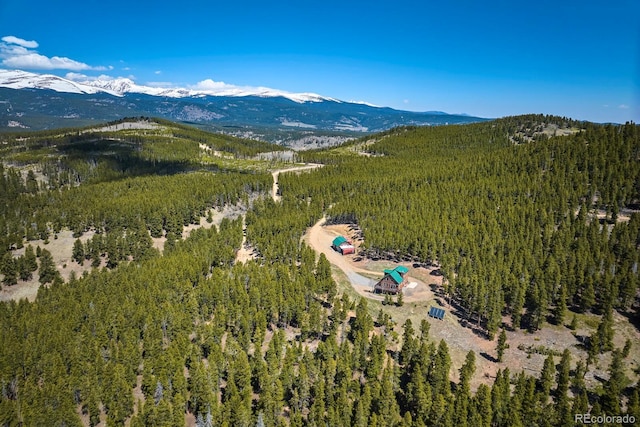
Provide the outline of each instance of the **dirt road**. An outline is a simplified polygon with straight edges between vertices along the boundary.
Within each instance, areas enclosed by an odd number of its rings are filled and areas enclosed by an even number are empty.
[[[305,164],[307,165],[293,167],[289,168],[279,169],[272,172],[273,182],[271,193],[272,199],[277,202],[281,200],[281,196],[278,195],[278,179],[280,173],[293,172],[314,169],[325,165],[320,164]],[[246,212],[242,213],[243,225],[243,235],[241,247],[237,253],[235,262],[245,263],[247,261],[255,258],[255,254],[252,248],[246,243]]]
[[[276,170],[272,172],[273,182],[272,192],[271,195],[273,200],[277,202],[281,200],[281,196],[278,195],[278,178],[280,173],[293,172],[297,171],[308,170],[318,168],[324,166],[323,164],[305,164],[307,165],[283,169]]]
[[[309,228],[304,237],[306,243],[318,253],[323,253],[331,264],[336,266],[345,273],[355,290],[363,296],[371,297],[373,288],[376,281],[365,276],[362,274],[382,276],[382,273],[365,270],[352,265],[349,261],[330,247],[333,240],[338,235],[326,230],[323,226],[326,221],[325,216]]]
[[[247,244],[246,239],[246,214],[243,214],[242,221],[242,225],[243,235],[240,249],[237,251],[235,262],[245,263],[247,260],[255,259],[255,255],[253,249]]]

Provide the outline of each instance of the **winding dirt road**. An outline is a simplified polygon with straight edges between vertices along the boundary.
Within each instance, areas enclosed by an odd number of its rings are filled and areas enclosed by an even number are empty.
[[[278,194],[278,178],[281,173],[303,171],[318,168],[324,166],[323,164],[306,164],[306,165],[280,169],[276,170],[272,172],[273,182],[271,193],[271,197],[275,202],[279,202],[282,198]],[[242,216],[243,224],[242,222],[243,236],[241,246],[236,255],[235,263],[244,263],[252,259],[255,259],[255,254],[252,247],[247,244],[246,239],[246,212]]]
[[[331,264],[336,266],[343,271],[351,283],[354,289],[363,296],[372,297],[371,292],[376,281],[361,274],[378,275],[383,274],[362,269],[352,265],[343,256],[332,249],[331,246],[332,241],[337,235],[327,230],[322,226],[327,222],[324,216],[306,232],[304,238],[308,245],[318,253],[324,253]],[[281,173],[292,172],[314,169],[325,165],[320,164],[307,164],[307,165],[277,170],[272,173],[273,178],[272,197],[275,202],[281,201],[281,197],[278,193],[278,178]]]
[[[278,193],[278,182],[279,174],[289,172],[293,172],[314,169],[325,166],[322,164],[316,164],[310,163],[312,164],[305,164],[307,165],[276,170],[272,172],[273,182],[272,191],[271,195],[273,200],[277,202],[281,200],[281,196]]]

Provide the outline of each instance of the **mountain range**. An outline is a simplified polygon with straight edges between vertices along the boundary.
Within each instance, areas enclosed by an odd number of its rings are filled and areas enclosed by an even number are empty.
[[[152,116],[196,124],[216,131],[279,142],[284,142],[311,135],[335,138],[353,137],[365,133],[376,132],[403,125],[435,125],[477,122],[487,119],[460,114],[449,114],[437,111],[425,112],[404,111],[357,102],[348,102],[311,93],[293,93],[267,88],[242,88],[213,82],[205,88],[170,88],[138,85],[130,79],[90,80],[80,82],[49,74],[38,74],[24,71],[0,69],[0,131],[33,130],[80,126],[134,116]]]

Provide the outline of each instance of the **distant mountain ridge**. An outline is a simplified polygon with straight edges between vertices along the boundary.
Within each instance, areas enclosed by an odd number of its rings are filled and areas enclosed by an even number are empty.
[[[30,88],[39,89],[49,89],[58,92],[91,94],[102,92],[116,96],[123,96],[129,93],[134,93],[173,98],[212,96],[242,97],[247,96],[272,97],[283,97],[299,103],[308,102],[339,101],[335,99],[312,93],[293,93],[267,88],[243,88],[211,82],[212,89],[167,88],[139,85],[129,78],[85,80],[80,82],[49,74],[40,74],[17,70],[10,70],[0,69],[0,87],[4,87],[16,89]]]
[[[129,79],[101,80],[78,82],[52,75],[31,73],[25,71],[0,69],[0,130],[9,131],[23,129],[33,130],[80,126],[134,116],[152,116],[193,123],[228,133],[274,141],[293,139],[314,134],[349,136],[357,136],[363,133],[382,131],[396,126],[458,124],[482,121],[486,119],[459,114],[449,114],[438,111],[419,113],[374,106],[360,102],[347,102],[311,93],[292,93],[266,88],[242,88],[226,85],[216,86],[214,81],[208,89],[164,88],[139,85]]]

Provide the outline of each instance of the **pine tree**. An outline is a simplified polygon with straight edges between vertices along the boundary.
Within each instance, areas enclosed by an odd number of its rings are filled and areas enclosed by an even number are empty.
[[[28,244],[25,249],[24,260],[26,269],[30,272],[35,272],[38,268],[36,253],[35,252],[32,245]]]
[[[395,305],[398,307],[402,307],[404,304],[403,292],[401,291],[399,292],[398,292],[396,297],[396,301]]]
[[[571,355],[568,349],[565,349],[562,354],[562,357],[560,363],[557,368],[557,372],[556,381],[557,381],[556,396],[566,395],[567,390],[568,391],[570,376],[570,369]]]
[[[40,260],[39,280],[41,284],[49,283],[53,281],[56,275],[57,271],[51,253],[47,249],[43,249],[41,253]]]
[[[474,397],[473,398],[473,403],[479,418],[482,422],[477,424],[473,424],[474,426],[485,427],[490,427],[492,420],[492,402],[491,391],[489,387],[485,384],[481,384],[478,388]]]
[[[421,319],[420,326],[421,335],[420,336],[420,344],[428,342],[429,335],[430,329],[430,323],[425,319]]]
[[[569,388],[570,374],[570,368],[571,356],[569,350],[565,349],[562,355],[561,361],[557,368],[557,373],[556,377],[557,381],[557,386],[555,392],[555,408],[556,416],[560,425],[568,425],[573,422],[573,417],[570,411],[570,404],[567,392]]]
[[[497,349],[496,348],[497,354],[497,358],[498,362],[502,362],[505,349],[509,348],[508,347],[506,333],[504,329],[502,329],[500,333],[498,338]]]
[[[640,397],[638,387],[640,386],[636,385],[633,389],[627,405],[627,414],[634,416],[636,420],[640,420]]]
[[[545,360],[541,374],[538,383],[538,387],[540,394],[540,401],[545,405],[547,401],[550,393],[550,391],[554,381],[554,373],[555,369],[553,357],[551,354]]]
[[[17,262],[9,251],[3,257],[1,263],[1,271],[4,275],[3,284],[8,285],[13,285],[17,284],[18,272],[18,267]]]
[[[401,419],[400,413],[395,394],[392,377],[393,377],[392,369],[388,367],[383,371],[382,385],[378,402],[380,416],[382,425],[393,426],[397,424]]]
[[[26,281],[31,279],[32,277],[32,273],[28,268],[27,261],[25,260],[25,256],[21,256],[16,260],[18,269],[19,275],[20,280]]]
[[[565,285],[560,287],[560,292],[557,299],[553,312],[553,320],[556,325],[562,325],[564,321],[567,308],[567,294]]]
[[[587,283],[585,288],[580,295],[580,301],[579,306],[581,311],[584,312],[591,309],[594,305],[596,300],[594,284],[592,278],[587,279]]]
[[[575,313],[572,317],[571,324],[570,322],[569,328],[570,330],[575,331],[577,328],[577,317]]]
[[[315,277],[321,291],[327,293],[328,297],[328,301],[331,301],[335,295],[336,291],[336,286],[331,273],[331,265],[326,257],[324,253],[321,253],[318,259],[316,266],[316,270]]]
[[[451,365],[451,361],[447,345],[445,341],[441,340],[438,346],[437,353],[435,354],[434,361],[429,367],[428,377],[434,395],[440,395],[447,399],[451,392],[449,378],[449,372]]]
[[[408,366],[415,353],[417,352],[417,342],[414,336],[414,330],[412,324],[411,319],[407,319],[403,327],[404,331],[403,334],[403,338],[402,347],[400,353],[400,363],[403,365]]]
[[[632,345],[632,343],[630,339],[626,339],[622,352],[622,354],[621,352],[623,358],[627,358],[629,356]]]
[[[605,308],[605,312],[598,326],[596,333],[598,337],[599,351],[601,353],[609,351],[613,348],[613,335],[614,337],[612,307],[610,303],[608,303]]]
[[[628,380],[624,373],[624,367],[622,353],[617,349],[612,352],[612,360],[609,369],[609,378],[604,385],[604,395],[602,399],[602,410],[608,415],[620,415],[621,413],[620,397],[624,388],[626,387]]]
[[[80,239],[76,239],[74,242],[72,253],[72,257],[78,264],[82,265],[85,258],[85,253],[84,246]]]
[[[464,363],[460,370],[460,380],[456,388],[454,408],[454,422],[456,426],[464,427],[468,425],[469,413],[469,405],[471,401],[470,384],[471,379],[475,371],[475,353],[469,350]]]

